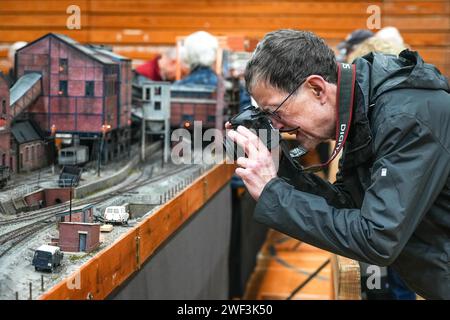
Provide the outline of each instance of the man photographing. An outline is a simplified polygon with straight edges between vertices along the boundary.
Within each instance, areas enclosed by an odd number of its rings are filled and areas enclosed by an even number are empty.
[[[382,266],[389,265],[395,269],[410,288],[425,298],[450,300],[450,87],[445,77],[433,66],[425,63],[417,53],[405,50],[399,57],[372,53],[356,60],[353,65],[337,65],[333,52],[320,38],[309,32],[289,30],[279,30],[266,35],[257,47],[246,69],[245,78],[248,91],[276,128],[295,132],[298,142],[309,151],[321,142],[339,137],[343,128],[342,141],[343,150],[336,182],[332,185],[312,173],[287,168],[288,164],[282,161],[278,173],[270,153],[258,137],[243,126],[229,132],[229,137],[245,149],[246,157],[238,157],[236,172],[243,180],[249,192],[257,202],[255,219],[295,238],[323,249],[357,260]]]

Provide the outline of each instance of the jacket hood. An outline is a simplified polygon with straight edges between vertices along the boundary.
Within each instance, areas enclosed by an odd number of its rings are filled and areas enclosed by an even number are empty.
[[[441,74],[435,66],[425,63],[417,52],[406,49],[399,54],[399,57],[378,53],[371,53],[355,60],[357,75],[357,81],[365,87],[370,87],[368,94],[371,101],[375,100],[378,96],[385,92],[397,89],[408,88],[439,90],[444,90],[450,93],[450,87],[447,78]]]

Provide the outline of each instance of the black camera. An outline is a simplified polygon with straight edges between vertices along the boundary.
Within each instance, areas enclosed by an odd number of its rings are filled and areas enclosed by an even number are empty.
[[[277,130],[273,126],[271,121],[267,114],[254,106],[250,105],[245,107],[243,111],[233,117],[229,121],[232,129],[237,129],[237,127],[241,125],[249,129],[254,129],[261,140],[269,150],[276,148],[279,144],[281,137]],[[236,160],[238,156],[238,150],[242,150],[237,146],[227,137],[225,136],[224,147],[228,156],[232,159]],[[244,153],[240,151],[240,155],[244,155]]]
[[[274,128],[272,122],[267,114],[254,106],[251,105],[246,107],[243,111],[233,117],[229,121],[232,129],[237,129],[237,127],[241,125],[249,129],[254,129],[261,140],[265,145],[269,151],[271,151],[279,146],[281,147],[281,151],[291,164],[297,169],[302,171],[302,167],[299,162],[299,158],[306,154],[307,150],[301,146],[298,146],[291,150],[289,148],[285,141],[281,140],[281,136],[278,130]],[[239,155],[245,156],[241,147],[236,144],[226,136],[223,144],[227,155],[230,159],[237,160],[238,156]]]

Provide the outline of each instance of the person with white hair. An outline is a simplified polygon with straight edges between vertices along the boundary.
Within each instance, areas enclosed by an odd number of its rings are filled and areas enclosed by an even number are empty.
[[[388,42],[392,44],[393,46],[398,47],[406,47],[402,36],[397,28],[390,26],[386,27],[385,27],[380,30],[375,34],[375,38],[377,38]]]
[[[386,54],[390,54],[398,56],[405,48],[404,46],[400,46],[391,41],[385,40],[381,38],[374,36],[376,37],[371,37],[367,39],[358,45],[350,54],[347,59],[347,63],[351,63],[357,58],[362,57],[371,52],[377,52]]]
[[[205,31],[198,31],[185,38],[181,60],[189,66],[190,72],[186,77],[174,83],[177,85],[206,85],[217,86],[217,76],[213,69],[219,45],[217,38]]]

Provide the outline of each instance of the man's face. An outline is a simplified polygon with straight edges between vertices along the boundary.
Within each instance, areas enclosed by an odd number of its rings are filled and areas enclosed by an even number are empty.
[[[316,86],[316,84],[308,80],[297,89],[297,91],[276,111],[277,117],[271,116],[271,120],[276,128],[280,129],[297,128],[294,132],[299,143],[308,150],[313,150],[319,143],[334,137],[335,131],[335,86],[327,83],[323,81]],[[275,111],[278,106],[290,94],[265,83],[256,83],[252,89],[252,95],[259,107],[266,111]]]

